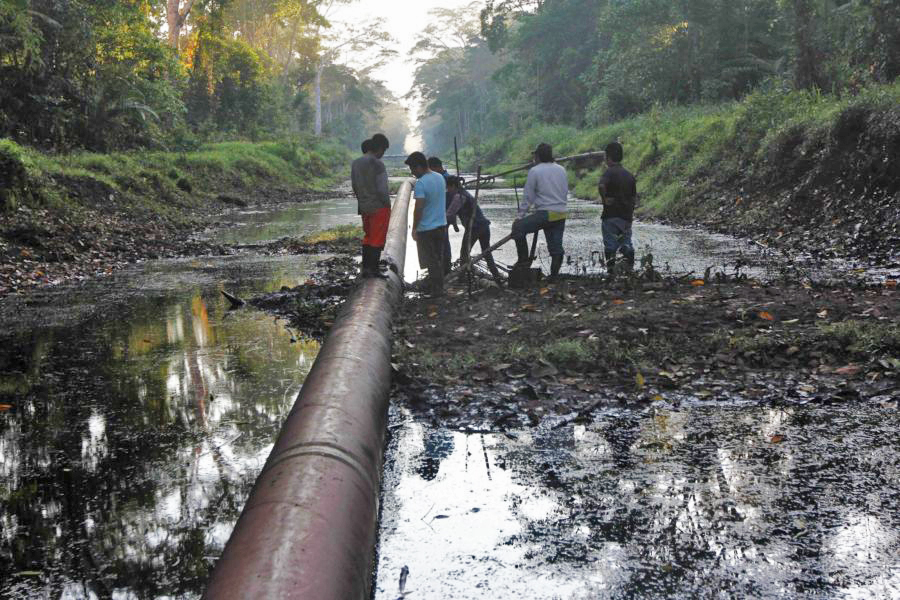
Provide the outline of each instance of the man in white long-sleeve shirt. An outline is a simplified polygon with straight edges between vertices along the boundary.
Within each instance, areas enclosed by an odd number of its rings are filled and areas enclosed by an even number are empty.
[[[518,255],[518,265],[530,265],[530,259],[525,235],[543,229],[551,260],[551,276],[556,277],[561,267],[564,254],[562,243],[567,212],[568,179],[565,169],[554,161],[552,147],[548,144],[541,142],[534,151],[535,165],[529,170],[524,190],[524,201],[519,210],[518,217],[512,225],[512,234],[516,244]]]

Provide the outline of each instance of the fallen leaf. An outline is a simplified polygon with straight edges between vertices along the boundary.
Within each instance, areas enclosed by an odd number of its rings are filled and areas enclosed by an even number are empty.
[[[0,404],[0,412],[7,411],[11,409],[13,405],[9,404]]]
[[[438,314],[435,310],[434,312],[429,312],[428,315],[429,318],[436,318]]]
[[[817,313],[817,317],[823,319],[827,317],[828,313],[827,309],[824,309]]]
[[[691,285],[697,287],[704,286],[706,282],[702,279],[696,279],[692,281],[691,280]]]
[[[844,367],[838,368],[833,371],[836,374],[847,376],[852,376],[858,374],[862,369],[860,366],[851,364]]]
[[[621,299],[615,299],[611,302],[615,305],[621,305],[625,304],[625,300]]]
[[[546,287],[540,289],[539,294],[543,296],[544,295],[548,294],[550,291],[550,289]]]
[[[643,375],[639,372],[638,372],[635,377],[636,386],[638,390],[644,389],[643,388],[645,383],[645,379]]]
[[[884,282],[884,286],[893,288],[897,287],[898,281],[896,280],[887,280]]]
[[[783,441],[784,437],[784,436],[779,434],[775,434],[770,438],[770,442],[773,443],[779,443]]]
[[[765,320],[770,321],[774,321],[774,316],[770,313],[766,311],[760,311],[758,314],[759,318]]]

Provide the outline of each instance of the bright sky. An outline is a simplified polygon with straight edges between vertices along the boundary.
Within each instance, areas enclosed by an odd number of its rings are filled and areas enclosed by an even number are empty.
[[[433,4],[425,0],[359,0],[351,4],[338,6],[332,10],[329,19],[338,27],[339,22],[356,22],[368,20],[374,17],[384,17],[386,30],[397,40],[397,56],[375,73],[376,77],[384,81],[389,89],[398,97],[405,95],[411,88],[415,66],[411,52],[419,31],[431,20],[427,10],[434,7],[457,8],[469,5],[473,0],[441,0]],[[418,139],[408,139],[407,148],[412,149],[420,143]],[[411,120],[416,118],[418,106],[409,105]],[[414,121],[410,128],[415,129]]]

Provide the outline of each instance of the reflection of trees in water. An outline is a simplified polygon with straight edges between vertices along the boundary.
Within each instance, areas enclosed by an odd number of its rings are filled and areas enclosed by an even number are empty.
[[[0,595],[17,585],[34,585],[51,594],[83,587],[99,597],[109,597],[112,589],[131,589],[141,597],[199,591],[226,535],[239,513],[263,459],[258,453],[274,439],[280,417],[288,410],[294,398],[286,394],[284,366],[296,368],[301,350],[284,342],[277,328],[247,318],[211,325],[204,301],[197,295],[190,306],[167,311],[151,299],[133,309],[140,316],[128,322],[112,320],[30,339],[9,341],[0,348],[0,370],[27,373],[28,387],[7,396],[17,407],[0,422],[0,528]],[[42,577],[28,581],[10,577],[19,571],[42,571]],[[257,340],[245,347],[234,339]]]
[[[536,453],[517,447],[507,460],[525,485],[541,482],[534,495],[553,495],[558,509],[545,519],[531,520],[520,514],[523,530],[517,541],[530,549],[531,559],[589,569],[605,581],[604,588],[624,597],[687,595],[710,589],[733,595],[834,593],[844,588],[871,586],[900,552],[900,507],[895,503],[900,444],[895,436],[900,420],[895,413],[888,421],[855,406],[783,409],[719,407],[686,409],[680,412],[638,413],[604,417],[572,441],[553,436],[537,442],[557,449]],[[786,436],[781,444],[770,441],[775,432]]]

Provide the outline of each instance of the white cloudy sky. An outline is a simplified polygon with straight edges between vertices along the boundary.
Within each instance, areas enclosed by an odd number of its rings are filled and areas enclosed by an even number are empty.
[[[412,85],[415,64],[412,60],[411,51],[417,37],[417,33],[431,20],[428,10],[433,7],[454,8],[467,7],[473,0],[442,0],[432,3],[427,0],[358,0],[352,4],[336,6],[327,17],[339,28],[341,22],[358,22],[381,16],[385,21],[385,27],[397,41],[397,55],[374,75],[386,83],[388,88],[397,96],[401,97],[409,91]],[[417,106],[410,106],[411,116],[415,118]],[[409,140],[413,145],[417,141]]]

